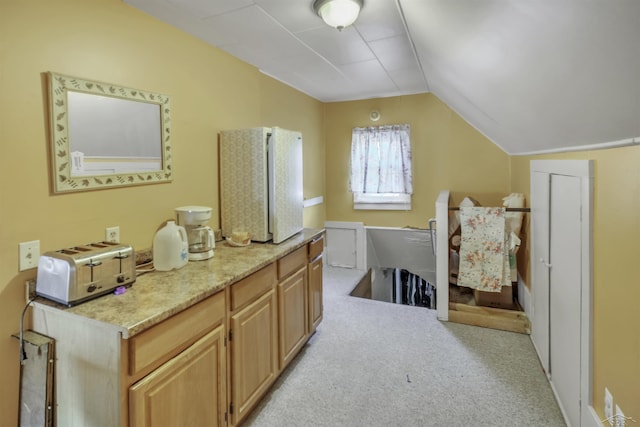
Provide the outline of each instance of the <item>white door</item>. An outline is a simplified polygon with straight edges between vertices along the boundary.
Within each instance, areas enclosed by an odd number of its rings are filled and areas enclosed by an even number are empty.
[[[325,233],[325,253],[328,266],[350,268],[358,270],[366,271],[366,252],[365,229],[363,223],[353,222],[340,222],[328,221],[324,223]]]
[[[542,365],[548,376],[549,372],[549,282],[550,276],[549,265],[549,254],[550,182],[551,174],[544,172],[531,172],[531,210],[530,217],[532,233],[531,244],[532,255],[531,266],[532,270],[531,275],[533,280],[531,285],[533,314],[532,321],[531,339],[537,351]]]
[[[580,178],[552,174],[550,182],[550,210],[549,257],[551,265],[549,271],[549,371],[551,380],[566,416],[572,426],[580,426],[580,371],[581,357],[580,353],[581,311],[581,226],[580,209],[581,205]]]
[[[580,426],[588,415],[591,403],[591,297],[592,209],[591,200],[593,188],[592,161],[531,161],[531,251],[532,330],[531,337],[567,422],[571,426]]]

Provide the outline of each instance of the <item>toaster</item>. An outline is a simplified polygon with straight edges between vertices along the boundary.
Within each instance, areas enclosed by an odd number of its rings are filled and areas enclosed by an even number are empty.
[[[105,242],[97,242],[44,253],[40,258],[38,264],[36,288],[36,294],[51,300],[70,306],[106,294],[121,286],[130,286],[135,280],[135,253],[131,246],[119,243]]]

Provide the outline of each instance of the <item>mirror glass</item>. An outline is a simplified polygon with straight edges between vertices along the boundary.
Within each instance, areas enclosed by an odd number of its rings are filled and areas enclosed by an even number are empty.
[[[129,185],[137,185],[171,181],[172,177],[170,133],[170,98],[165,95],[72,77],[49,73],[54,192],[78,191]]]

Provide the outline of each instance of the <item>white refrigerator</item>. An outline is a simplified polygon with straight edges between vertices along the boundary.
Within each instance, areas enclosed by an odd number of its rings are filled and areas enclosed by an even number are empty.
[[[247,230],[252,241],[280,243],[302,230],[303,226],[302,147],[302,137],[300,132],[277,128],[262,127],[247,129],[221,131],[219,141],[220,195],[221,209],[221,224],[223,236],[229,237],[233,231]]]

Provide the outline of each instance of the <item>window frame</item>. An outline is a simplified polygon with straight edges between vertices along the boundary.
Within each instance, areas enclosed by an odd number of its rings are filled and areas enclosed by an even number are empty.
[[[352,193],[354,210],[401,210],[406,211],[412,209],[412,189],[409,187],[409,192],[405,193],[400,192],[390,193],[381,193],[357,191],[353,191],[351,182],[350,189]],[[356,131],[378,131],[382,128],[406,127],[405,131],[407,131],[410,168],[409,169],[409,180],[411,180],[413,166],[411,153],[410,124],[400,124],[398,125],[383,125],[374,127],[354,128],[352,134],[352,156],[353,152],[354,136]],[[353,157],[352,157],[349,172],[350,180],[353,179]]]
[[[411,210],[411,194],[401,193],[369,193],[353,192],[353,201],[354,209],[359,210]]]

